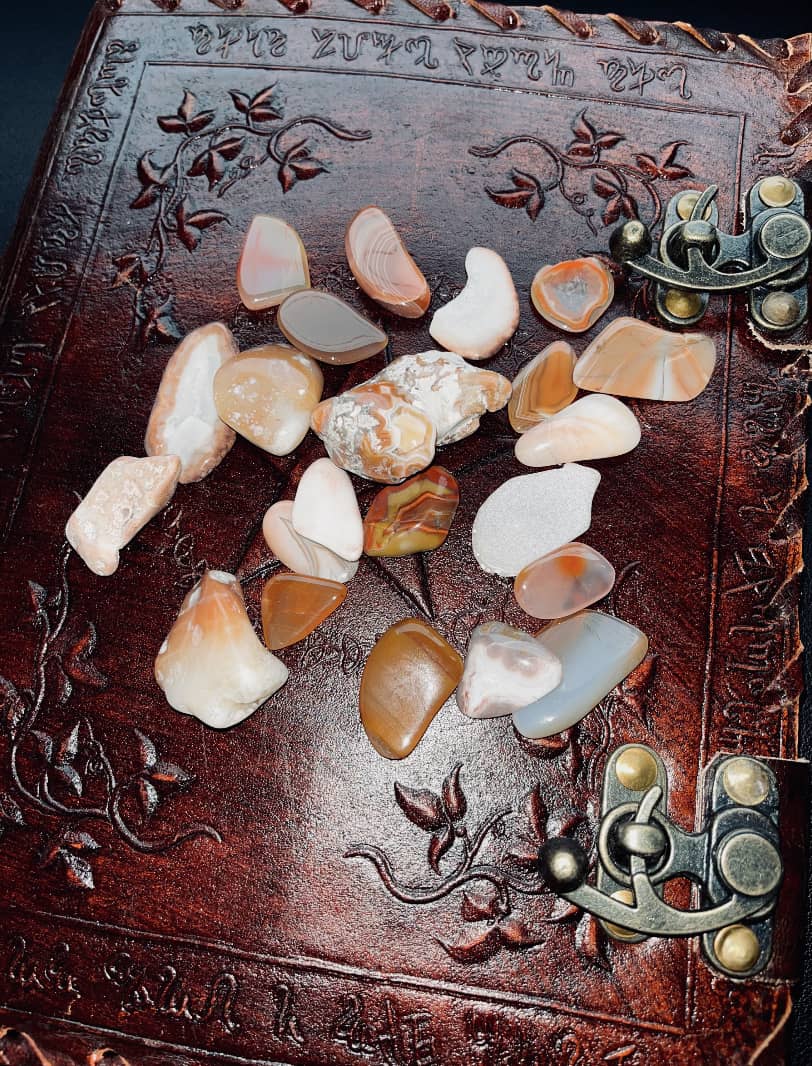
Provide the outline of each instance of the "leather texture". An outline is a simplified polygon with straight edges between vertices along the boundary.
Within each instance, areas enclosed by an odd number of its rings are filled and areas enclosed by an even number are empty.
[[[377,635],[400,617],[419,615],[463,651],[471,628],[491,618],[533,629],[514,603],[508,582],[480,573],[470,554],[470,523],[484,496],[518,468],[506,414],[487,417],[479,434],[438,453],[461,484],[462,504],[446,546],[424,559],[364,560],[344,607],[305,643],[281,653],[292,672],[287,688],[240,728],[218,735],[168,709],[152,679],[151,664],[185,591],[207,564],[239,573],[255,621],[263,578],[275,569],[259,530],[266,506],[293,493],[306,464],[324,453],[312,434],[291,458],[272,460],[240,442],[206,482],[181,488],[169,509],[134,541],[112,579],[94,578],[62,544],[64,520],[103,466],[118,454],[137,454],[161,370],[180,334],[211,319],[227,321],[244,349],[276,337],[273,313],[251,314],[238,305],[233,276],[242,236],[254,212],[280,213],[303,235],[315,283],[351,301],[391,334],[390,356],[432,347],[426,324],[391,317],[360,295],[342,254],[344,224],[367,201],[388,210],[433,288],[433,310],[460,290],[466,249],[482,242],[506,256],[522,299],[518,334],[487,366],[510,376],[556,334],[535,315],[526,296],[538,265],[579,254],[605,254],[611,225],[634,213],[655,226],[674,191],[719,182],[722,219],[731,225],[742,192],[767,172],[805,173],[810,38],[768,43],[685,28],[527,10],[523,29],[508,34],[467,8],[453,24],[436,23],[400,1],[375,18],[339,0],[297,18],[257,0],[234,14],[197,2],[164,13],[148,0],[126,0],[115,14],[100,4],[88,25],[7,264],[3,327],[0,604],[3,735],[0,739],[2,934],[0,1050],[10,1062],[225,1062],[447,1064],[784,1061],[803,907],[796,861],[781,895],[781,946],[766,979],[742,984],[712,975],[692,941],[617,945],[543,889],[529,861],[545,837],[565,832],[591,843],[603,761],[613,746],[637,738],[658,747],[670,772],[673,818],[693,827],[698,773],[718,750],[795,758],[801,676],[797,612],[807,361],[796,351],[774,351],[750,334],[743,303],[715,299],[702,327],[717,339],[718,365],[708,389],[692,405],[635,404],[644,441],[632,454],[604,462],[588,541],[611,559],[621,576],[607,608],[647,631],[653,651],[641,668],[574,731],[545,743],[521,744],[508,722],[467,723],[450,700],[410,759],[388,764],[369,748],[356,714],[360,671]],[[611,314],[649,315],[647,291],[620,279]],[[329,394],[378,369],[383,359],[325,372]],[[802,846],[802,812],[788,798],[788,837]],[[363,510],[376,489],[357,483]]]

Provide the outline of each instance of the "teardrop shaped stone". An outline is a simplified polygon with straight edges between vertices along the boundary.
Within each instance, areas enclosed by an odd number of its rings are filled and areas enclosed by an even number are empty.
[[[353,484],[347,473],[328,458],[321,458],[312,463],[304,472],[298,485],[292,508],[292,519],[295,530],[304,537],[323,545],[343,559],[353,561],[359,558],[363,549],[363,525]]]
[[[299,534],[294,527],[292,519],[293,500],[281,500],[269,507],[263,519],[262,529],[264,538],[269,548],[284,566],[297,573],[326,579],[337,582],[346,582],[354,577],[358,569],[358,562],[344,559],[326,547]]]
[[[264,586],[261,599],[261,608],[263,631],[266,646],[273,651],[287,647],[302,640],[311,633],[342,604],[347,594],[346,586],[337,582],[295,573],[273,575]]]
[[[278,305],[293,292],[310,286],[308,261],[305,248],[296,230],[283,220],[272,216],[256,215],[250,224],[239,260],[237,272],[237,285],[241,301],[250,310],[260,310]]]
[[[347,226],[345,238],[345,250],[351,271],[365,293],[388,310],[407,318],[420,318],[425,312],[432,296],[425,278],[407,250],[393,223],[379,207],[371,205],[360,209]]]
[[[562,668],[559,659],[529,634],[499,622],[489,622],[476,627],[471,635],[465,659],[464,672],[456,696],[459,709],[470,718],[482,719],[504,716],[544,696],[561,682]]]
[[[531,285],[531,299],[537,311],[550,323],[569,332],[580,333],[590,328],[610,305],[614,296],[614,282],[611,272],[595,257],[586,257],[544,266],[537,272]]]
[[[277,318],[278,327],[293,345],[319,361],[334,365],[346,365],[356,363],[382,351],[388,343],[388,336],[341,299],[327,292],[313,289],[304,289],[289,296],[280,307]]]
[[[253,444],[274,455],[287,455],[297,447],[309,429],[311,415],[320,400],[323,387],[323,376],[318,364],[308,356],[286,345],[270,344],[242,353],[226,363],[217,372],[214,379],[214,401],[220,419]]]
[[[531,739],[539,739],[557,734],[576,724],[591,710],[642,661],[648,651],[648,639],[639,629],[613,616],[587,610],[552,624],[542,631],[536,639],[561,660],[563,673],[560,685],[541,698],[513,713],[513,723],[520,734]]]
[[[603,458],[624,454],[634,449],[640,441],[641,431],[638,420],[629,408],[613,396],[596,394],[586,396],[539,423],[520,436],[515,446],[516,459],[527,466],[538,467]]]
[[[413,751],[438,711],[455,690],[463,673],[463,659],[435,630],[419,619],[409,618],[396,623],[381,636],[368,657],[362,677],[360,691],[360,711],[361,721],[372,745],[379,754],[390,759],[402,759]]]
[[[375,497],[364,520],[364,552],[370,556],[403,556],[435,549],[444,543],[450,529],[459,501],[459,487],[453,476],[442,467],[436,465],[396,486],[386,487]]]
[[[519,606],[532,617],[547,619],[558,619],[574,614],[608,595],[615,582],[615,569],[602,554],[584,543],[571,542],[533,562],[515,577],[514,593]]]
[[[563,341],[555,341],[546,347],[532,360],[522,368],[512,383],[512,393],[508,407],[508,415],[511,425],[516,432],[523,433],[541,421],[544,417],[555,414],[571,403],[577,395],[578,390],[573,381],[573,372],[576,361],[576,354],[570,343]]]
[[[715,367],[716,353],[714,341],[709,336],[699,333],[673,333],[630,317],[620,317],[611,322],[587,347],[576,363],[573,379],[577,387],[590,391],[646,399],[681,402],[693,399],[702,392],[708,383]]]

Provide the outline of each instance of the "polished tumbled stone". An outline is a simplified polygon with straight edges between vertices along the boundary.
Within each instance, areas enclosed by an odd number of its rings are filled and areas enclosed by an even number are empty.
[[[518,298],[510,272],[505,262],[497,252],[489,248],[475,247],[469,250],[465,262],[467,281],[462,291],[453,299],[434,313],[429,329],[430,335],[443,347],[467,359],[478,361],[494,355],[515,332],[519,321],[519,307]]]
[[[528,466],[539,467],[617,456],[633,450],[640,441],[641,433],[639,422],[631,410],[614,396],[596,394],[586,396],[544,420],[519,437],[514,448],[517,460]]]
[[[531,563],[516,576],[514,584],[514,595],[520,607],[528,614],[536,618],[557,619],[571,615],[595,603],[609,593],[614,585],[615,573],[613,566],[602,554],[586,544],[572,542]]]
[[[237,285],[241,301],[250,310],[260,310],[279,305],[292,292],[309,287],[310,283],[307,255],[303,244],[296,230],[283,220],[272,216],[256,215],[249,226],[238,265]]]
[[[436,465],[398,485],[386,487],[375,497],[364,520],[364,552],[371,556],[403,556],[435,549],[445,542],[459,502],[459,487],[453,476],[445,469]]]
[[[306,638],[313,631],[342,604],[347,594],[346,586],[342,583],[295,573],[273,575],[264,586],[261,599],[261,610],[264,640],[267,647],[273,650],[283,649]]]
[[[544,696],[561,682],[562,667],[557,657],[527,633],[499,622],[489,622],[476,627],[472,633],[465,658],[463,677],[458,687],[456,699],[460,710],[469,717],[479,719],[504,716]]]
[[[555,414],[571,403],[579,392],[572,379],[577,355],[571,345],[564,341],[555,341],[545,348],[519,371],[512,384],[512,393],[508,406],[508,414],[511,425],[516,432],[523,433],[546,417]]]
[[[379,207],[371,205],[361,209],[349,223],[345,236],[345,250],[351,271],[365,293],[388,310],[407,318],[420,318],[425,312],[432,296],[425,278],[406,248],[393,223]]]
[[[270,506],[263,519],[262,529],[264,538],[269,548],[284,566],[297,573],[323,578],[338,582],[348,582],[357,572],[358,562],[344,559],[328,548],[299,534],[295,529],[292,520],[293,500],[282,500]]]
[[[542,267],[534,277],[531,287],[531,299],[536,309],[547,321],[561,329],[575,333],[580,333],[590,328],[610,305],[614,296],[614,283],[610,271],[595,257],[585,257]]]
[[[382,351],[388,343],[387,335],[348,304],[330,293],[314,289],[304,289],[289,296],[280,307],[277,318],[279,328],[296,348],[324,363],[335,365],[344,365],[356,363]]]
[[[293,503],[292,522],[297,533],[327,548],[345,560],[356,561],[362,553],[364,537],[362,520],[353,485],[347,473],[327,458],[321,458],[310,464],[301,477]]]

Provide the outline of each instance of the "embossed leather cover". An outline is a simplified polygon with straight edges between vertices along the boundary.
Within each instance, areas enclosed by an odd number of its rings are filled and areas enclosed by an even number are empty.
[[[462,285],[465,250],[479,242],[505,255],[523,298],[519,333],[489,366],[511,375],[555,335],[533,312],[526,294],[538,265],[583,253],[605,254],[610,225],[634,214],[655,225],[675,190],[718,182],[722,223],[730,227],[744,191],[764,173],[805,174],[810,157],[810,36],[763,45],[744,37],[550,10],[522,10],[524,25],[507,33],[468,7],[444,23],[399,0],[377,17],[343,0],[315,0],[310,14],[295,15],[269,0],[222,3],[129,1],[97,7],[88,23],[6,265],[0,367],[0,632],[0,1060],[12,1063],[383,1063],[389,1066],[783,1062],[803,915],[804,775],[793,762],[782,763],[785,865],[773,965],[755,982],[732,982],[710,972],[693,941],[606,942],[595,923],[540,887],[531,860],[545,836],[566,832],[590,842],[606,751],[634,738],[657,747],[671,772],[671,816],[692,828],[700,769],[720,750],[795,759],[800,678],[797,609],[807,363],[796,351],[770,350],[750,333],[743,300],[714,299],[704,325],[718,341],[718,370],[693,404],[636,403],[644,441],[632,454],[604,462],[589,541],[614,561],[620,577],[607,608],[647,631],[653,651],[640,669],[577,728],[551,741],[522,745],[507,720],[468,722],[450,700],[412,756],[398,764],[377,757],[361,730],[356,706],[361,667],[379,632],[407,614],[426,618],[461,650],[473,625],[493,617],[529,627],[505,581],[482,573],[470,557],[470,522],[486,494],[518,469],[505,413],[485,418],[481,433],[440,453],[461,484],[462,504],[446,546],[428,557],[363,560],[345,607],[302,644],[281,653],[292,673],[287,687],[244,724],[222,735],[170,710],[152,679],[152,660],[185,592],[207,564],[239,572],[255,620],[263,577],[273,569],[259,526],[269,503],[292,494],[303,468],[323,451],[311,434],[293,458],[274,459],[241,442],[204,483],[180,487],[171,506],[133,542],[113,578],[96,578],[63,545],[64,520],[104,465],[120,454],[137,455],[162,368],[180,335],[212,319],[229,323],[243,348],[276,337],[273,314],[249,314],[238,303],[233,274],[244,230],[254,212],[282,214],[304,237],[315,283],[348,298],[391,332],[394,354],[432,347],[426,323],[393,319],[360,295],[343,258],[343,227],[356,208],[375,201],[393,216],[441,304]],[[610,314],[647,313],[645,290],[621,282]],[[327,390],[338,391],[378,368],[327,368]],[[358,484],[364,509],[376,487]]]

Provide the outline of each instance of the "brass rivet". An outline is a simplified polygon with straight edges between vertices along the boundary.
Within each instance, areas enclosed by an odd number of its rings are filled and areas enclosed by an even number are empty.
[[[634,931],[604,920],[603,924],[604,928],[609,935],[616,939],[623,940],[637,940],[640,935]],[[611,898],[628,905],[633,906],[635,903],[634,893],[629,889],[621,889],[611,894]]]
[[[737,924],[723,928],[717,932],[713,942],[714,952],[721,965],[727,970],[737,973],[743,973],[752,969],[760,957],[761,949],[757,936],[750,927],[741,924]]]
[[[762,180],[758,187],[758,194],[763,203],[769,207],[783,207],[792,203],[796,195],[796,188],[793,182],[784,177],[776,175]]]
[[[761,305],[761,311],[764,318],[773,325],[786,327],[792,324],[799,318],[800,306],[796,297],[790,293],[777,291],[767,295]]]
[[[699,293],[676,289],[667,289],[663,299],[664,305],[668,312],[676,318],[689,319],[700,313],[702,309],[702,299]]]
[[[688,220],[701,194],[697,191],[688,191],[680,197],[677,203],[676,208],[678,216],[683,220]],[[708,220],[711,216],[711,206],[709,204],[704,213],[704,218]]]
[[[624,787],[634,791],[643,791],[651,786],[656,781],[657,773],[657,764],[652,753],[640,746],[634,745],[628,747],[619,754],[615,763],[615,772],[619,781]]]
[[[737,803],[747,806],[756,806],[766,799],[770,790],[770,778],[764,767],[756,760],[746,757],[738,757],[729,760],[725,763],[722,774],[722,784],[729,797]]]

